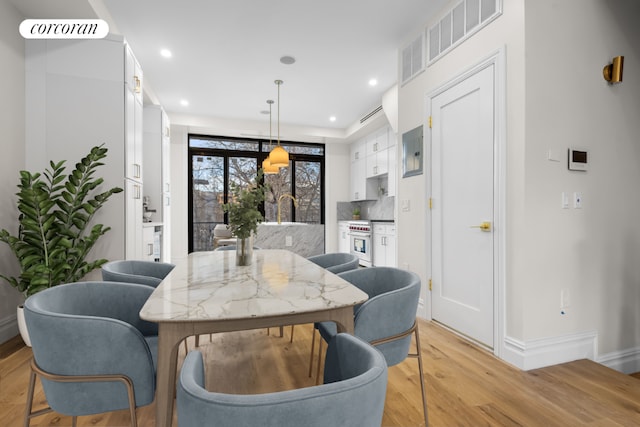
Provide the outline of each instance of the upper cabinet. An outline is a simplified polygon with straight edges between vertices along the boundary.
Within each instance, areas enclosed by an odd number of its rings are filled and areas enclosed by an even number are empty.
[[[375,131],[361,139],[351,144],[351,192],[350,201],[378,199],[383,190],[390,196],[395,195],[396,175],[397,168],[395,164],[396,160],[396,136],[388,125]]]
[[[366,139],[366,171],[367,178],[370,178],[388,173],[388,139],[389,127],[385,127],[369,135]]]
[[[366,179],[367,168],[366,157],[366,140],[362,139],[353,143],[350,150],[351,166],[350,174],[351,172],[350,200],[353,201],[376,199],[376,186]]]
[[[142,130],[142,72],[129,47],[122,37],[110,35],[103,39],[83,40],[25,40],[26,168],[30,170],[43,170],[50,161],[67,160],[67,171],[94,147],[103,144],[108,150],[105,165],[98,170],[98,176],[104,179],[103,188],[122,187],[124,192],[113,196],[96,214],[93,220],[111,228],[101,239],[92,252],[93,258],[118,259],[140,259],[142,255]]]

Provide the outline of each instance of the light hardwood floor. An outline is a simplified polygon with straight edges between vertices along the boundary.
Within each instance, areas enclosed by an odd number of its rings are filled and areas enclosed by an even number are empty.
[[[425,365],[430,425],[434,427],[469,426],[640,426],[640,380],[617,372],[590,361],[584,360],[526,372],[522,372],[499,360],[486,351],[464,340],[433,323],[420,321],[420,333]],[[201,337],[201,350],[206,355],[208,388],[216,391],[240,393],[257,393],[311,386],[314,380],[307,377],[312,327],[308,325],[296,326],[293,344],[288,342],[290,328],[285,328],[285,338],[278,337],[275,328],[269,336],[262,330],[214,335],[211,343],[206,335]],[[19,337],[0,346],[0,425],[9,427],[22,425],[29,370],[30,349],[23,346]],[[389,380],[383,425],[408,427],[423,425],[416,359],[408,359],[401,364],[389,369]],[[128,426],[129,420],[126,410],[112,413],[79,418],[79,426]],[[71,418],[55,413],[33,419],[32,426],[71,426]],[[139,427],[154,426],[154,405],[138,409]],[[38,384],[37,403],[44,404],[44,396]]]

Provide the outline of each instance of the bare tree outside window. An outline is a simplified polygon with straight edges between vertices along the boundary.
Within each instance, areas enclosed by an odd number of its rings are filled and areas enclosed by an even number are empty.
[[[229,186],[233,183],[244,186],[252,182],[256,175],[259,165],[272,147],[267,141],[205,136],[201,135],[189,135],[191,185],[190,200],[191,209],[189,245],[190,251],[205,251],[213,249],[213,231],[216,225],[225,223],[225,215],[221,206],[229,200]],[[271,188],[264,203],[265,222],[277,222],[277,203],[281,197],[281,221],[288,222],[322,223],[324,219],[323,210],[323,184],[324,144],[289,143],[281,144],[291,154],[289,167],[280,169],[279,174],[265,175],[265,182]],[[282,195],[294,196],[299,204],[296,208],[290,198]]]
[[[295,192],[298,205],[296,212],[296,221],[310,223],[321,223],[321,170],[319,162],[306,162],[302,161],[295,164],[295,171],[296,183]]]

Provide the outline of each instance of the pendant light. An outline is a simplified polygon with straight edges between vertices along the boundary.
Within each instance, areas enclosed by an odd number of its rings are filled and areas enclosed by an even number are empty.
[[[287,151],[280,145],[280,87],[284,82],[281,80],[275,80],[275,83],[278,87],[278,105],[277,126],[278,130],[277,135],[278,137],[277,142],[277,146],[270,152],[269,157],[270,163],[272,166],[283,167],[289,167],[289,155]]]
[[[264,174],[277,174],[279,171],[279,167],[272,165],[268,155],[267,157],[262,163],[262,167]],[[271,147],[272,137],[272,104],[275,102],[272,100],[268,100],[266,101],[269,105],[270,130],[269,148]]]

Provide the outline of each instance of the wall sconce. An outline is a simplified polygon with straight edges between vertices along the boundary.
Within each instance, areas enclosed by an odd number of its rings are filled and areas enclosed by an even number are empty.
[[[612,84],[622,82],[623,78],[623,68],[624,56],[618,56],[613,58],[612,64],[606,65],[603,70],[603,75],[605,80]]]

